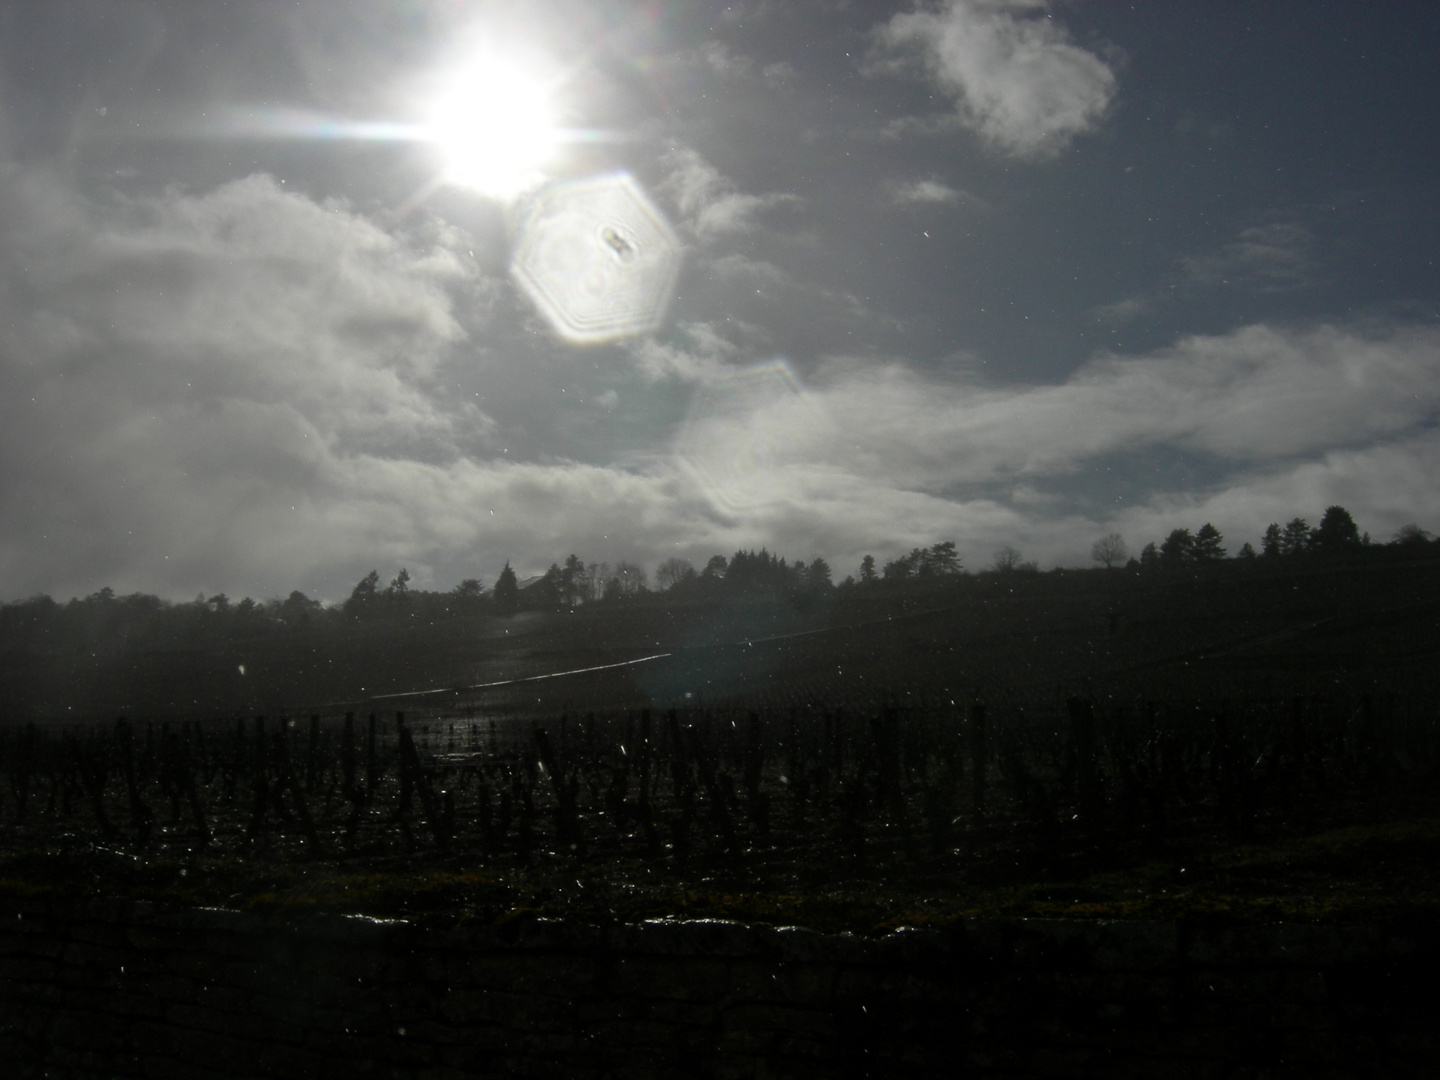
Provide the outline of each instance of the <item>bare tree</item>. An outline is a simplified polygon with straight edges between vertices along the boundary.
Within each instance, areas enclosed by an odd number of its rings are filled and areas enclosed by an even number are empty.
[[[1021,565],[1022,559],[1021,552],[1009,545],[1005,545],[994,553],[993,569],[998,572],[1007,573],[1014,571]]]
[[[584,562],[573,553],[567,557],[564,565],[561,569],[558,584],[561,601],[567,607],[572,607],[583,598],[586,569]]]
[[[581,584],[581,598],[588,603],[601,600],[607,585],[614,575],[613,567],[607,562],[591,563],[585,570]]]
[[[647,591],[647,573],[641,566],[620,559],[615,565],[614,576],[611,580],[618,583],[618,595],[629,597]]]
[[[1422,546],[1431,542],[1433,538],[1431,534],[1415,523],[1410,523],[1402,526],[1394,535],[1393,544],[1403,546]]]
[[[670,557],[660,563],[656,570],[655,579],[657,587],[661,590],[668,590],[681,583],[694,579],[697,575],[693,564],[687,559],[676,557]]]
[[[1110,569],[1116,565],[1125,563],[1129,556],[1128,548],[1124,539],[1120,534],[1113,532],[1099,539],[1092,545],[1091,554],[1092,560],[1102,563],[1106,569]]]

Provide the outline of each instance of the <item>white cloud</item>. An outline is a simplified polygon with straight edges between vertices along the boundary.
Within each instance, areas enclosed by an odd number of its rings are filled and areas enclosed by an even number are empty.
[[[724,175],[695,150],[686,147],[668,151],[663,160],[668,175],[660,188],[674,200],[681,214],[684,228],[704,243],[725,234],[748,232],[756,226],[755,219],[761,212],[783,204],[799,202],[795,195],[776,193],[753,195],[740,192],[734,181]]]
[[[1238,462],[1259,462],[1358,445],[1406,433],[1440,411],[1440,331],[1420,325],[1373,336],[1329,325],[1302,332],[1253,325],[1220,337],[1192,337],[1148,357],[1099,356],[1061,385],[1016,388],[938,384],[898,365],[844,369],[817,392],[851,437],[849,455],[860,470],[893,469],[911,477],[913,486],[931,488],[1017,477],[1064,475],[1097,456],[1163,444]]]
[[[974,197],[933,179],[922,179],[909,182],[893,184],[890,189],[890,199],[898,205],[936,205],[953,204],[962,200],[971,201]]]
[[[1041,158],[1059,151],[1075,136],[1092,130],[1101,120],[1115,92],[1116,77],[1108,65],[1096,55],[1073,44],[1067,32],[1048,15],[1048,0],[951,0],[944,8],[901,13],[877,30],[881,46],[892,53],[920,52],[927,70],[940,89],[955,97],[961,120],[1002,151],[1023,158]]]
[[[740,348],[708,323],[688,323],[680,328],[684,338],[683,344],[673,340],[663,341],[653,338],[642,339],[630,347],[630,353],[640,371],[651,380],[677,378],[685,381],[702,382],[713,378],[740,357]]]

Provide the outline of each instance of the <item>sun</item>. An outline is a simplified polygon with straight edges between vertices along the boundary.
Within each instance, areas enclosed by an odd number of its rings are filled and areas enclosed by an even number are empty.
[[[426,139],[438,148],[444,160],[444,179],[501,200],[514,197],[544,179],[543,169],[555,153],[561,134],[553,99],[553,80],[547,79],[538,66],[490,52],[471,59],[446,79],[435,96],[425,124]]]

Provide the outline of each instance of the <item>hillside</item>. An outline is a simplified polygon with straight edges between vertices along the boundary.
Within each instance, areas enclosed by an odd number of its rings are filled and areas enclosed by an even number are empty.
[[[654,594],[626,603],[431,619],[352,621],[331,612],[299,626],[267,621],[221,632],[205,622],[150,633],[106,634],[103,625],[82,638],[10,620],[0,641],[0,693],[7,719],[202,716],[364,707],[394,695],[497,683],[669,654],[641,664],[520,684],[410,698],[411,707],[466,705],[510,712],[665,705],[669,702],[939,700],[961,696],[999,700],[1054,700],[1057,695],[1281,697],[1342,687],[1428,694],[1434,690],[1433,658],[1440,654],[1440,559],[1385,550],[1348,560],[1290,559],[1277,566],[1233,562],[1180,575],[1093,570],[963,576],[942,584],[844,589],[804,601],[778,596],[703,597]]]

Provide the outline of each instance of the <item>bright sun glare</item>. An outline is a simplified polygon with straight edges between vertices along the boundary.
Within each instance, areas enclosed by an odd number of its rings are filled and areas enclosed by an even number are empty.
[[[428,137],[444,155],[446,180],[496,198],[511,198],[537,182],[559,139],[559,128],[550,98],[551,86],[531,68],[510,59],[491,54],[476,58],[451,78],[434,101],[426,125]]]

